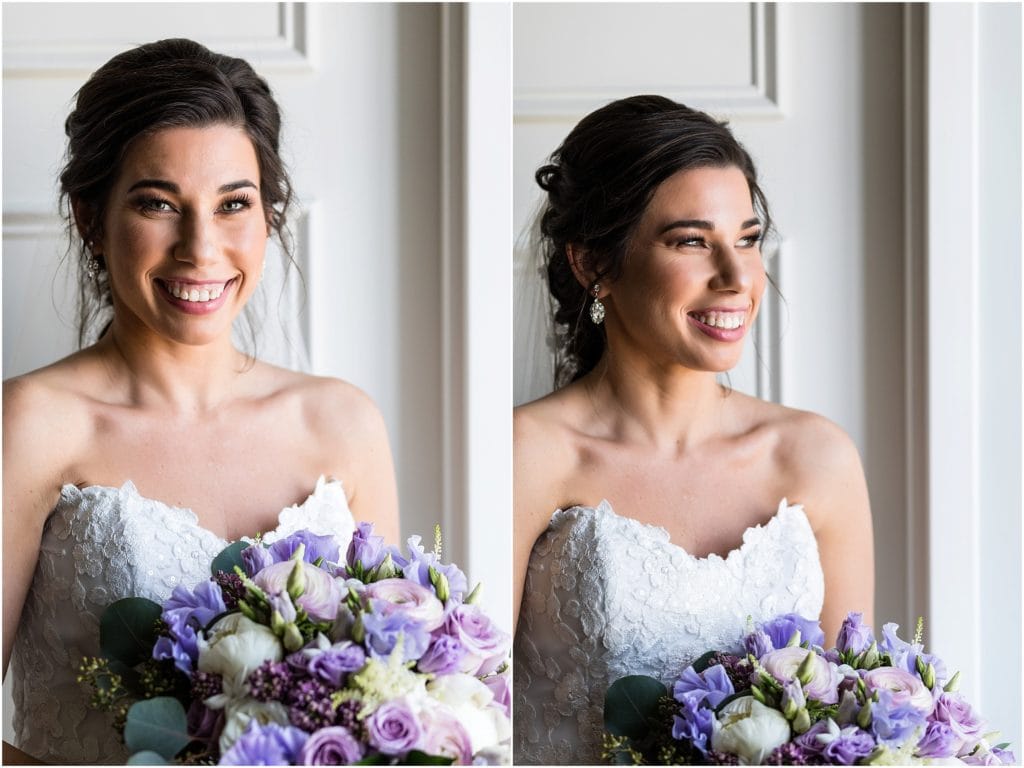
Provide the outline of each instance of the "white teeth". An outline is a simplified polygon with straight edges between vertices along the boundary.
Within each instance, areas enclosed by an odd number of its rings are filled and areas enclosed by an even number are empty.
[[[741,327],[745,321],[745,313],[735,312],[717,312],[713,311],[702,314],[694,314],[695,319],[706,325],[726,330],[732,330]]]
[[[222,294],[227,284],[217,285],[210,285],[200,288],[196,288],[183,283],[171,282],[165,283],[168,292],[179,299],[191,302],[204,303],[219,298]]]

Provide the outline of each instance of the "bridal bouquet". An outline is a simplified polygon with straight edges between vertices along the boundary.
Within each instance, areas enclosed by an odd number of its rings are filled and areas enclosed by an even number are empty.
[[[508,638],[474,602],[479,589],[467,594],[467,577],[453,564],[441,564],[439,532],[433,553],[424,550],[417,535],[408,540],[408,557],[388,546],[364,522],[355,532],[343,563],[335,540],[302,530],[271,544],[237,542],[226,549],[211,563],[212,578],[190,588],[179,586],[162,605],[142,598],[128,598],[112,604],[103,615],[100,628],[103,657],[84,660],[80,679],[94,687],[93,705],[114,711],[133,763],[213,763],[230,765],[439,764],[506,761],[509,732]]]
[[[957,691],[959,672],[949,678],[940,658],[923,652],[920,621],[913,643],[898,638],[896,624],[885,624],[880,641],[861,620],[861,614],[851,613],[843,623],[835,649],[823,650],[824,636],[818,624],[790,613],[766,623],[744,637],[744,654],[718,651],[707,652],[675,680],[670,696],[663,684],[647,676],[629,676],[616,681],[607,691],[605,709],[605,757],[619,764],[764,764],[773,765],[944,764],[1005,765],[1016,761],[1006,744],[991,747],[985,721]]]

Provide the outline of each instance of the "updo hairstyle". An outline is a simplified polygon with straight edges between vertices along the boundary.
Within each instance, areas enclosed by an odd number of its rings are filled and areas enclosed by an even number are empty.
[[[744,174],[749,185],[753,205],[767,235],[772,226],[767,203],[758,183],[753,161],[725,124],[705,114],[661,96],[643,95],[618,100],[588,115],[577,125],[534,178],[548,196],[539,220],[540,247],[554,304],[555,338],[555,387],[562,386],[585,375],[595,367],[607,347],[604,327],[583,319],[590,299],[588,288],[575,279],[566,250],[570,244],[583,260],[582,266],[594,274],[596,282],[618,279],[626,264],[630,243],[638,224],[659,185],[678,171],[709,167],[738,167]]]
[[[286,230],[287,212],[292,196],[291,182],[279,152],[280,112],[266,81],[241,59],[215,53],[198,43],[185,39],[167,39],[140,46],[115,56],[94,73],[76,94],[74,108],[65,121],[67,144],[65,164],[60,175],[61,208],[68,224],[69,253],[74,253],[78,262],[79,308],[79,346],[85,345],[88,329],[109,322],[111,303],[110,290],[101,254],[95,254],[101,270],[92,277],[88,268],[92,242],[102,236],[102,225],[112,189],[120,173],[124,157],[135,139],[168,128],[226,125],[243,129],[252,141],[258,161],[262,202],[269,226],[276,233],[289,263],[292,259],[290,238]],[[74,204],[84,213],[80,234],[75,226]]]

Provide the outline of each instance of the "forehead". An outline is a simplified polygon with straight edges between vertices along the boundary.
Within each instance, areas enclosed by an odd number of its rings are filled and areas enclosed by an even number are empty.
[[[206,185],[219,186],[227,182],[246,179],[259,184],[259,163],[253,143],[243,129],[229,125],[217,124],[205,127],[179,127],[162,129],[139,137],[131,144],[122,162],[120,180],[130,183],[141,178],[161,179],[175,182],[180,185],[191,184],[201,187]]]
[[[659,185],[651,199],[644,217],[648,220],[669,217],[673,219],[700,219],[723,225],[734,224],[748,220],[753,216],[753,206],[748,182],[742,171],[736,166],[696,168],[678,171]]]

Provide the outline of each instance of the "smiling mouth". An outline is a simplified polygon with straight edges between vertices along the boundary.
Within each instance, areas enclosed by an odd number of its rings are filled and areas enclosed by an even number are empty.
[[[711,312],[690,312],[688,315],[703,324],[713,328],[718,328],[724,330],[733,330],[742,327],[746,321],[747,311],[733,312],[709,311]]]
[[[207,283],[199,285],[174,281],[159,281],[166,291],[172,296],[180,300],[192,303],[204,303],[218,299],[229,285],[235,280],[234,278],[223,283]]]

